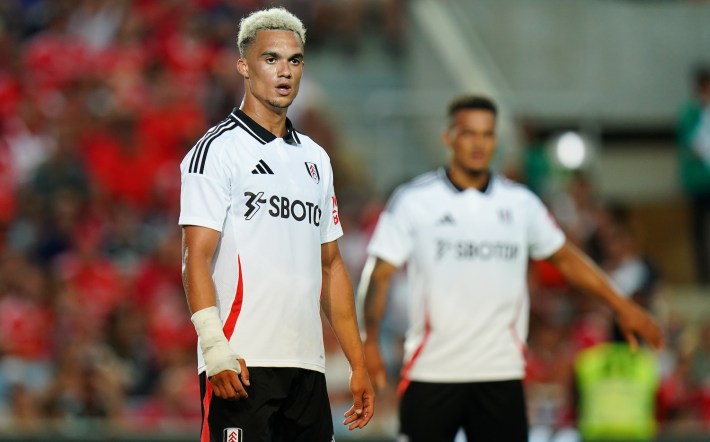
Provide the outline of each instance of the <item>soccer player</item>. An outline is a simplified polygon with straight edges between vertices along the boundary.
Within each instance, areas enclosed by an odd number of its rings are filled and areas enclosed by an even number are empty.
[[[640,336],[656,348],[662,345],[661,331],[644,310],[619,295],[589,258],[568,242],[539,199],[528,189],[491,172],[489,168],[496,146],[496,106],[490,99],[476,96],[462,96],[452,101],[448,110],[449,124],[442,141],[452,151],[448,167],[425,174],[395,190],[379,220],[368,249],[371,257],[364,274],[365,355],[371,378],[378,388],[386,383],[385,370],[379,346],[379,331],[391,278],[398,267],[406,264],[409,284],[409,326],[405,342],[405,358],[400,385],[400,440],[433,442],[452,441],[461,427],[471,441],[528,441],[528,429],[522,382],[524,367],[523,349],[525,344],[529,316],[526,277],[528,259],[546,259],[555,265],[569,282],[607,302],[615,312],[623,332],[634,348]]]
[[[324,376],[325,360],[320,311],[328,319],[351,366],[350,388],[355,401],[343,420],[350,430],[364,427],[374,414],[374,392],[367,373],[355,313],[352,286],[335,240],[342,235],[329,158],[322,148],[307,136],[296,131],[285,113],[297,95],[304,65],[305,28],[299,19],[281,7],[254,12],[241,20],[238,38],[240,56],[235,67],[244,80],[245,94],[242,105],[209,131],[191,149],[180,166],[182,175],[180,224],[183,231],[183,281],[192,319],[199,338],[198,361],[203,411],[201,441],[237,441],[332,442],[333,425]]]

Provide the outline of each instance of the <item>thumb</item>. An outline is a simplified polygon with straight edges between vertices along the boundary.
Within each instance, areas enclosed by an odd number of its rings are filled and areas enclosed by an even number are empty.
[[[356,414],[360,415],[363,411],[363,404],[362,397],[363,396],[359,395],[358,396],[354,396],[354,399],[353,408]]]
[[[634,352],[636,351],[638,347],[638,343],[637,339],[633,333],[631,332],[625,332],[625,337],[630,346],[631,351]]]
[[[380,390],[385,388],[387,383],[385,371],[379,371],[375,376],[375,380],[374,378],[375,384],[377,389]]]
[[[244,359],[238,359],[238,361],[241,367],[241,372],[240,377],[242,382],[245,386],[249,386],[250,385],[249,376],[249,371],[247,367],[246,363]]]

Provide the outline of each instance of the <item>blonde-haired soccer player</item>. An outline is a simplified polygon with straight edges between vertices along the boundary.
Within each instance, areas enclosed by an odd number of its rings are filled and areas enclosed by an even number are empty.
[[[202,441],[237,441],[332,442],[333,428],[324,375],[325,361],[320,312],[328,319],[351,366],[350,386],[354,401],[343,422],[350,429],[365,427],[374,414],[374,393],[367,373],[355,315],[352,286],[335,240],[342,235],[330,161],[324,150],[309,137],[296,131],[285,114],[298,92],[304,64],[305,28],[299,19],[281,7],[258,11],[241,20],[237,44],[241,53],[235,67],[244,80],[245,94],[242,104],[223,121],[206,132],[181,163],[182,176],[180,225],[183,229],[183,280],[188,303],[199,339],[198,359],[203,407]]]

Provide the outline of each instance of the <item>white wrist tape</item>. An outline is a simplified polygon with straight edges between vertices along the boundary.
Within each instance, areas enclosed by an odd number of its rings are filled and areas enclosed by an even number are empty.
[[[235,371],[237,374],[241,374],[241,367],[237,359],[241,358],[233,352],[223,332],[223,326],[217,308],[213,306],[197,311],[190,317],[200,339],[200,346],[207,368],[207,376],[210,377],[220,372],[227,370]]]

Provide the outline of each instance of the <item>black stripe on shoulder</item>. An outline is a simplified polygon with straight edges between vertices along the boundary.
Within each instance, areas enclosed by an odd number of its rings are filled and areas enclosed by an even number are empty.
[[[241,125],[237,122],[233,121],[227,125],[223,127],[208,140],[206,142],[204,145],[204,149],[202,153],[200,164],[199,171],[198,173],[203,174],[209,149],[212,142],[226,132],[234,129]],[[194,165],[197,166],[197,163]]]
[[[207,133],[197,142],[196,147],[191,158],[189,170],[190,173],[195,173],[197,169],[203,148],[205,143],[213,137],[217,135],[215,134],[232,120],[227,118],[207,131]]]

